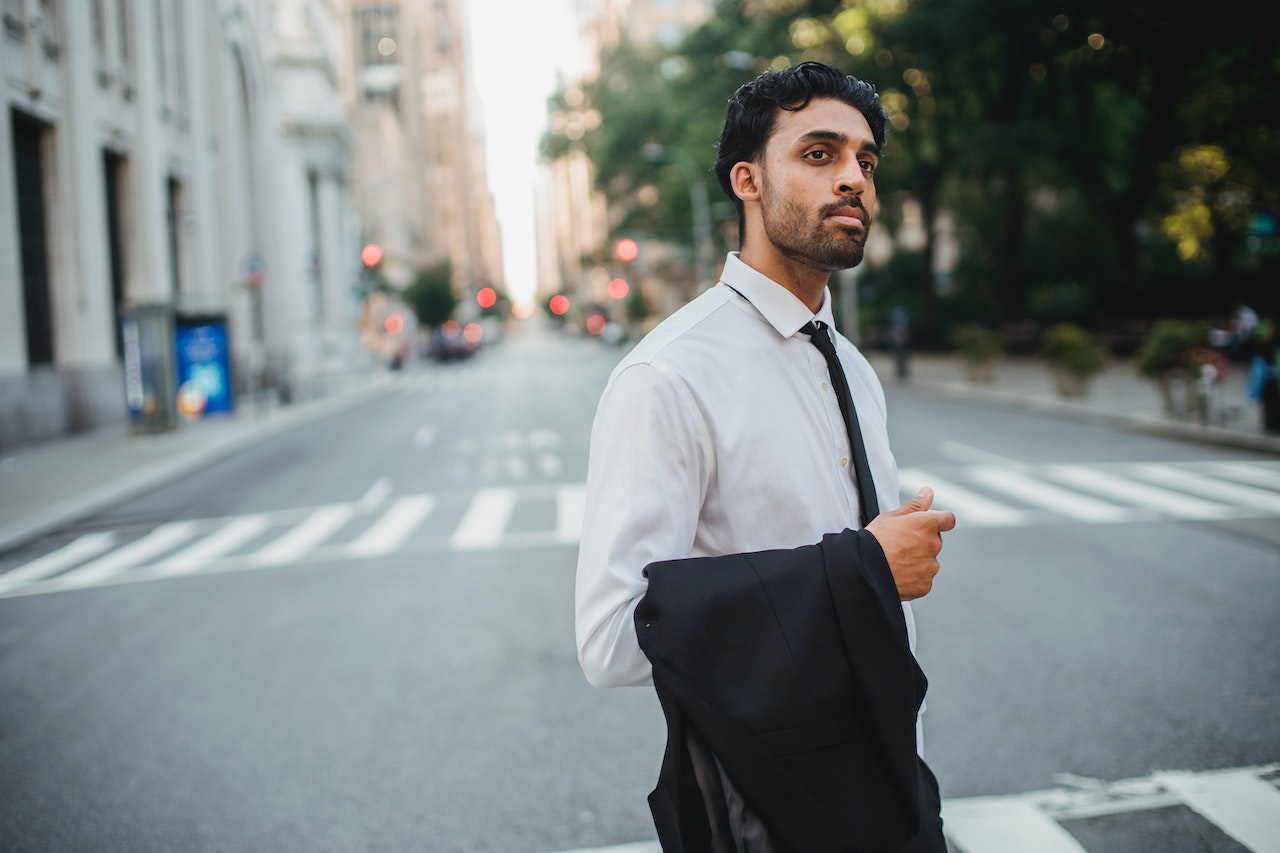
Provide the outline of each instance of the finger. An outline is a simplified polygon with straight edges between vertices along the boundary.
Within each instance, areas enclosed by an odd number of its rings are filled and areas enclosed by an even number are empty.
[[[956,518],[953,512],[944,510],[933,511],[936,517],[939,532],[949,531],[955,528],[956,524]]]
[[[901,507],[901,511],[905,513],[925,511],[929,509],[932,504],[934,497],[934,493],[931,487],[923,486],[920,490],[913,498]]]

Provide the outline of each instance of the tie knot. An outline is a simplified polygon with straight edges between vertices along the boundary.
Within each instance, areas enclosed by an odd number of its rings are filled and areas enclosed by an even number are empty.
[[[834,356],[835,348],[824,322],[815,320],[805,324],[800,330],[810,336],[810,342],[825,355],[829,352]]]

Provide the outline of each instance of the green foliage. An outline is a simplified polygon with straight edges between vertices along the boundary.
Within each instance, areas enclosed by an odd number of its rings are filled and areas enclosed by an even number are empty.
[[[437,327],[450,318],[457,307],[458,301],[452,289],[451,270],[449,264],[442,264],[435,267],[420,271],[413,282],[403,291],[403,298],[415,313],[421,326],[428,328]]]
[[[963,324],[955,329],[952,336],[953,341],[962,357],[967,361],[973,363],[981,363],[993,361],[1004,353],[1004,337],[997,331],[985,326],[974,324]]]
[[[1105,365],[1105,353],[1092,334],[1080,326],[1073,323],[1058,323],[1043,331],[1041,338],[1041,352],[1051,364],[1073,374],[1084,377],[1091,376],[1101,371]]]
[[[1164,318],[1156,321],[1146,335],[1134,358],[1135,367],[1146,377],[1157,378],[1171,372],[1186,370],[1190,368],[1190,355],[1194,350],[1204,347],[1207,341],[1207,329],[1204,325],[1176,319]]]
[[[893,285],[893,303],[911,304],[915,326],[946,341],[952,305],[979,306],[975,316],[991,322],[1068,320],[1091,324],[1140,315],[1158,297],[1166,312],[1223,313],[1243,298],[1265,313],[1280,312],[1280,294],[1268,284],[1280,271],[1280,252],[1266,252],[1253,229],[1259,215],[1280,209],[1280,46],[1264,27],[1240,27],[1238,14],[1188,15],[1168,4],[1066,0],[1055,5],[976,0],[722,0],[710,20],[673,49],[619,47],[603,57],[601,75],[586,91],[561,93],[561,116],[574,115],[543,142],[549,158],[577,148],[589,157],[616,226],[687,244],[691,226],[688,181],[676,166],[645,160],[642,146],[652,140],[685,151],[703,166],[709,197],[723,198],[709,171],[728,96],[764,69],[813,58],[831,63],[878,86],[891,120],[889,143],[877,177],[881,208],[875,228],[901,237],[908,195],[924,216],[925,263]],[[935,225],[945,214],[961,246],[951,295],[934,292]],[[726,201],[712,207],[718,233],[732,234],[736,213]]]

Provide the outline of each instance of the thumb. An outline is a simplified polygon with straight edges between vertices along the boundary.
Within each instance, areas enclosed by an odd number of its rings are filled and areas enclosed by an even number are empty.
[[[925,485],[913,498],[901,506],[896,512],[899,514],[906,514],[915,512],[926,511],[931,507],[934,499],[934,493],[931,487]]]

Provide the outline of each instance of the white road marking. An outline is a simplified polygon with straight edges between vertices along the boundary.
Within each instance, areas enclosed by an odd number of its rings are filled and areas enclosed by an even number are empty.
[[[31,582],[44,579],[107,551],[116,543],[117,537],[114,532],[98,532],[84,535],[69,543],[61,548],[0,576],[0,594]]]
[[[1261,511],[1266,514],[1280,513],[1280,494],[1261,488],[1224,481],[1183,470],[1152,464],[1133,465],[1131,469],[1139,476],[1156,483]]]
[[[938,450],[940,454],[954,461],[965,463],[991,463],[1009,465],[1022,464],[1017,460],[951,440],[941,440],[938,445]]]
[[[1178,518],[1195,519],[1223,519],[1239,515],[1232,508],[1128,479],[1095,468],[1061,465],[1053,465],[1048,470],[1049,475],[1074,487],[1100,494],[1109,498],[1133,503],[1139,508],[1155,509]]]
[[[1182,801],[1255,853],[1280,853],[1280,791],[1247,769],[1209,773],[1157,773],[1155,778],[1178,795]]]
[[[354,507],[348,503],[317,508],[300,523],[278,539],[253,554],[250,559],[252,564],[258,566],[276,566],[295,561],[305,555],[347,523],[354,514]]]
[[[472,550],[493,547],[501,541],[516,503],[517,492],[510,488],[489,488],[478,491],[473,498],[462,520],[450,539],[450,545],[461,550]]]
[[[899,471],[900,485],[906,495],[914,496],[920,488],[927,485],[933,488],[935,493],[934,508],[951,510],[956,516],[958,526],[1015,526],[1025,523],[1028,514],[1023,511],[987,498],[952,482],[936,476],[926,470],[915,468],[904,468]]]
[[[392,486],[389,478],[383,477],[374,482],[362,497],[356,503],[357,510],[362,514],[371,514],[381,506],[392,491]]]
[[[562,543],[574,543],[580,541],[586,500],[586,484],[561,486],[556,490],[557,519],[556,538]]]
[[[190,520],[161,525],[143,537],[100,558],[55,578],[51,582],[55,588],[64,589],[93,585],[141,564],[176,547],[193,536],[196,527]]]
[[[963,853],[1088,853],[1085,849],[1065,830],[1030,801],[1000,797],[982,797],[959,800],[944,801],[942,805],[943,825],[947,838]]]
[[[1280,491],[1280,470],[1272,467],[1264,467],[1263,463],[1229,462],[1204,463],[1203,467],[1223,477],[1242,482],[1250,483],[1276,491]]]
[[[1017,470],[992,466],[981,466],[970,470],[970,477],[985,486],[1014,496],[1023,501],[1043,507],[1077,520],[1092,523],[1115,523],[1133,520],[1138,513],[1123,507],[1101,501],[1057,487],[1036,478],[1032,474]]]
[[[360,536],[349,544],[345,550],[349,556],[358,557],[383,556],[392,552],[407,539],[435,507],[435,499],[429,495],[414,495],[399,498],[381,518]]]
[[[269,517],[264,514],[254,514],[233,519],[221,529],[153,566],[152,571],[158,576],[176,575],[197,571],[259,535],[269,526]]]

